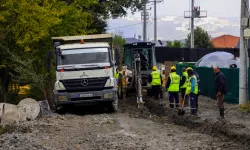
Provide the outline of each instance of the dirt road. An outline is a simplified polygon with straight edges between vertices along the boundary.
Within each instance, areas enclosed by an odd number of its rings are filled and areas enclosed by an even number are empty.
[[[200,133],[200,132],[186,127],[162,122],[157,120],[157,117],[150,113],[145,109],[144,111],[140,111],[134,106],[121,103],[119,112],[114,114],[91,114],[83,115],[75,114],[57,115],[55,114],[47,118],[44,118],[24,123],[18,127],[16,131],[6,134],[0,136],[0,150],[22,150],[26,149],[33,150],[39,149],[44,150],[103,150],[109,149],[128,150],[160,150],[167,149],[165,150],[177,149],[179,150],[190,149],[249,149],[250,148],[222,136],[215,136],[213,137],[209,135]]]

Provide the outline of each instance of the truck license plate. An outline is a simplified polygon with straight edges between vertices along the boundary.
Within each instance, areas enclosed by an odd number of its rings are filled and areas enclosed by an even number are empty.
[[[80,97],[93,97],[93,94],[80,94]]]

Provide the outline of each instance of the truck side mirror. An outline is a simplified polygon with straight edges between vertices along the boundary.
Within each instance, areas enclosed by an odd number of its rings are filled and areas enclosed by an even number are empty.
[[[115,66],[116,65],[116,61],[111,61],[111,66]]]

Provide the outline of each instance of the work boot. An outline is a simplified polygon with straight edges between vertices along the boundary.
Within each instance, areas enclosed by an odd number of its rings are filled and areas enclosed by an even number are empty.
[[[219,110],[220,112],[220,116],[217,118],[220,120],[226,119],[224,117],[224,108],[220,108]]]

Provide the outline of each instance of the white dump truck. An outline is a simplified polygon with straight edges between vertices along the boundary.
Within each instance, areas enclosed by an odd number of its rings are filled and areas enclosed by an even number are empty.
[[[118,108],[118,99],[116,85],[116,81],[114,77],[115,70],[115,66],[114,55],[112,48],[112,34],[100,34],[96,35],[73,36],[57,37],[52,37],[53,42],[54,46],[54,53],[56,56],[56,81],[54,85],[55,103],[58,110],[70,105],[90,105],[94,104],[106,106],[109,110],[115,112]]]

